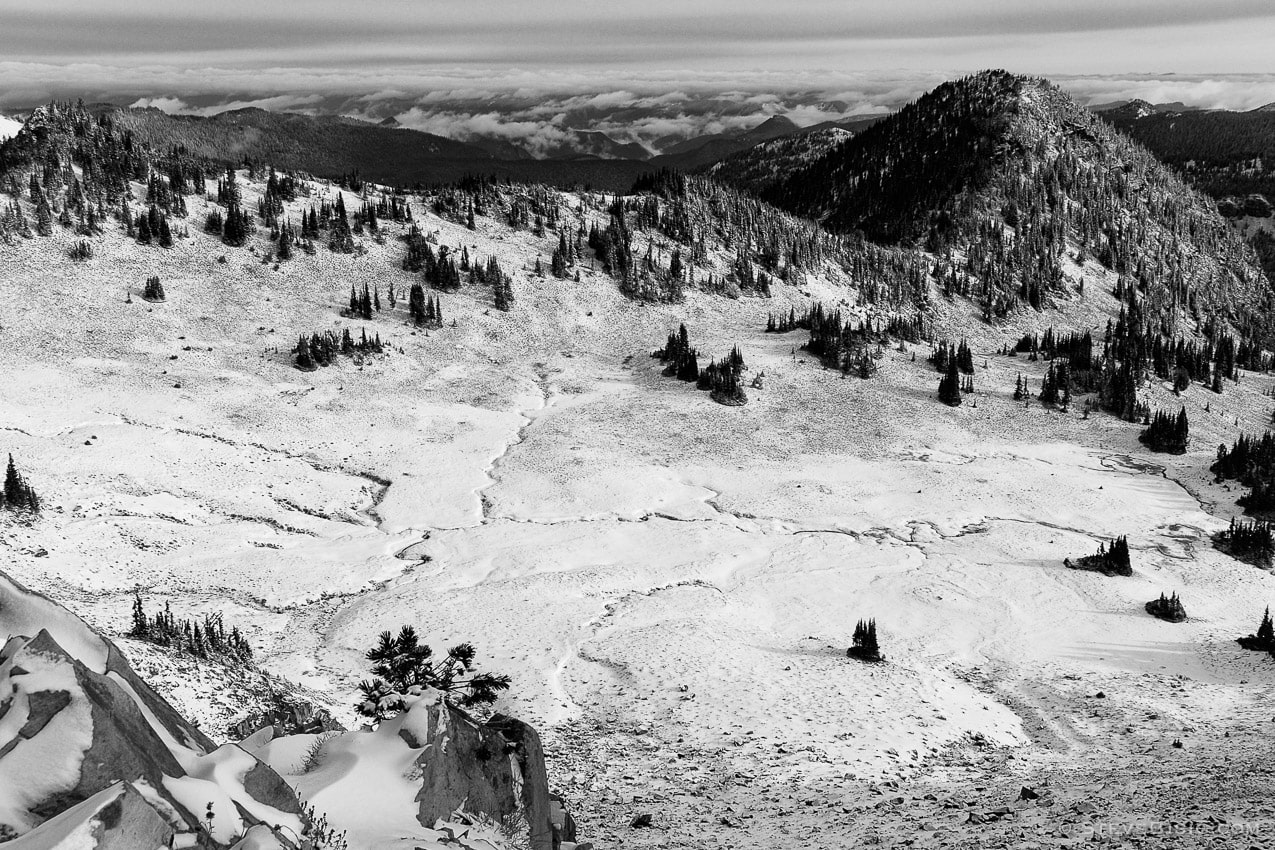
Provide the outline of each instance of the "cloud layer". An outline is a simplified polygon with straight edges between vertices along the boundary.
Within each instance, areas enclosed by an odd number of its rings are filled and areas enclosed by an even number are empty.
[[[649,69],[675,67],[706,71],[738,68],[854,70],[937,67],[971,70],[983,67],[1026,67],[1049,74],[1150,71],[1258,73],[1269,69],[1270,44],[1275,43],[1275,8],[1269,0],[784,0],[644,0],[640,4],[607,0],[468,0],[464,3],[393,0],[354,4],[346,0],[222,0],[215,4],[176,0],[158,4],[147,0],[6,0],[0,39],[0,56],[20,63],[94,64],[134,68],[157,65],[249,69],[292,67],[374,72],[394,68]]]

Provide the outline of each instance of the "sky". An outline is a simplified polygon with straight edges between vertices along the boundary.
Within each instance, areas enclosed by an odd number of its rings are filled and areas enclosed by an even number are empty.
[[[499,104],[486,111],[478,105],[514,97],[520,109],[582,97],[684,97],[696,103],[711,95],[779,96],[772,113],[793,109],[798,123],[812,123],[835,113],[859,114],[896,108],[944,79],[990,67],[1049,77],[1086,103],[1141,97],[1154,102],[1181,101],[1193,106],[1247,109],[1275,101],[1275,0],[624,0],[216,0],[0,0],[0,109],[17,109],[66,95],[200,113],[246,105],[303,111],[336,111],[438,127],[485,115],[498,126],[510,118]]]

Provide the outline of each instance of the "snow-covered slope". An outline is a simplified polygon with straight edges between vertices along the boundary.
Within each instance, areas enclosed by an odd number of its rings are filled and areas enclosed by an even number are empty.
[[[926,344],[885,352],[875,379],[843,379],[798,350],[805,336],[763,334],[766,315],[821,300],[861,307],[845,272],[775,283],[774,297],[729,299],[692,290],[682,305],[632,303],[586,258],[577,281],[535,276],[558,242],[480,214],[474,230],[429,213],[429,200],[411,197],[419,225],[443,244],[498,261],[514,275],[514,310],[497,312],[485,286],[440,295],[451,326],[414,330],[401,302],[366,321],[340,316],[352,282],[407,287],[400,224],[348,256],[320,250],[277,266],[262,262],[268,242],[230,250],[198,227],[213,205],[191,196],[190,236],[167,251],[126,241],[112,222],[87,264],[68,259],[69,232],[0,247],[0,348],[10,368],[0,411],[4,440],[47,504],[40,521],[4,526],[15,576],[60,595],[105,631],[124,629],[136,585],[184,617],[217,611],[246,631],[266,667],[351,699],[377,632],[411,622],[436,647],[473,639],[483,667],[515,677],[501,708],[543,728],[549,764],[592,835],[627,846],[772,846],[781,825],[810,847],[852,845],[875,814],[839,817],[878,781],[956,775],[1016,747],[1010,770],[1037,771],[1059,763],[1168,769],[1173,738],[1249,746],[1236,727],[1256,722],[1275,683],[1269,660],[1233,648],[1275,594],[1272,576],[1213,551],[1208,539],[1238,509],[1205,470],[1218,443],[1267,425],[1270,376],[1251,375],[1219,396],[1193,385],[1180,399],[1158,384],[1143,391],[1154,407],[1187,406],[1193,450],[1182,458],[1146,454],[1133,426],[1078,406],[1064,413],[1011,399],[1019,373],[1037,387],[1047,364],[993,354],[1026,330],[1099,327],[1115,311],[1114,278],[1091,261],[1066,267],[1088,285],[1054,310],[1015,313],[1004,327],[982,325],[970,303],[934,297],[934,321],[975,348],[977,393],[957,410],[937,404]],[[647,355],[682,321],[699,349],[719,357],[739,343],[752,374],[766,373],[745,407],[725,408],[671,378]],[[287,353],[299,334],[344,326],[382,335],[392,353],[301,374]],[[1110,579],[1061,566],[1114,534],[1128,534],[1136,562],[1132,579]],[[888,664],[865,666],[844,657],[856,620],[876,617]],[[1144,615],[1141,604],[1163,590],[1180,592],[1191,619],[1172,625]],[[137,289],[150,274],[163,278],[167,302],[143,303]],[[598,198],[568,195],[563,205],[603,216]],[[626,828],[643,811],[655,813],[660,830]],[[338,191],[318,184],[313,201]],[[260,184],[244,189],[254,209]]]
[[[0,141],[2,141],[16,135],[23,125],[21,121],[6,116],[0,115]]]

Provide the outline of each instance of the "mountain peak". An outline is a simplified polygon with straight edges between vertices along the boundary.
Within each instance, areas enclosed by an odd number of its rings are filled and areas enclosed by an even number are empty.
[[[942,85],[792,174],[765,194],[776,203],[842,231],[859,231],[878,241],[923,247],[939,255],[968,250],[965,269],[984,302],[985,318],[1003,316],[1022,300],[1037,308],[1054,297],[1075,297],[1081,282],[1067,279],[1063,256],[1095,257],[1112,272],[1139,276],[1154,299],[1156,317],[1170,323],[1187,312],[1193,321],[1210,312],[1223,322],[1259,320],[1260,306],[1271,300],[1270,286],[1240,238],[1230,231],[1213,206],[1148,153],[1047,80],[989,70]],[[1173,246],[1155,259],[1159,272],[1135,261],[1147,241]],[[1169,278],[1180,279],[1170,293]]]

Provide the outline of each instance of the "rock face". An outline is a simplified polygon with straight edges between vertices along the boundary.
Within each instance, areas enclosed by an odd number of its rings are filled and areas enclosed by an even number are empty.
[[[410,730],[419,724],[405,725],[400,733],[411,747],[424,747],[417,759],[423,782],[417,797],[420,823],[428,826],[458,810],[484,814],[504,824],[526,824],[529,846],[535,850],[555,850],[560,841],[551,818],[551,804],[542,748],[538,734],[527,724],[498,714],[482,725],[462,711],[442,701],[426,706],[417,706],[413,710],[428,712],[422,741]]]
[[[274,738],[294,734],[315,734],[334,731],[341,732],[347,730],[334,719],[328,711],[306,700],[289,695],[276,693],[272,695],[272,706],[266,710],[254,712],[226,729],[229,740],[240,741],[266,728],[272,729]]]
[[[131,782],[117,782],[7,845],[14,850],[78,850],[90,845],[95,850],[131,850],[168,847],[177,831],[169,820]],[[85,834],[92,835],[93,845],[82,844]]]
[[[217,749],[209,739],[181,717],[134,673],[118,649],[50,600],[29,591],[0,572],[0,632],[6,639],[0,660],[0,835],[22,835],[38,828],[44,836],[56,836],[93,820],[100,827],[97,847],[163,847],[173,833],[210,833],[212,847],[228,846],[239,834],[264,820],[302,832],[301,807],[295,795],[278,774],[233,744]],[[212,801],[217,811],[212,822],[205,821],[205,806]]]

